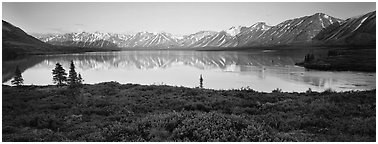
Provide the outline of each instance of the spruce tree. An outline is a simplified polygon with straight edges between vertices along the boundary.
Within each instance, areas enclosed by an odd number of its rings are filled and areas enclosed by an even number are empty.
[[[12,81],[11,82],[12,84],[18,86],[22,85],[24,80],[23,79],[21,73],[21,71],[20,71],[18,66],[17,66],[15,71],[15,75]]]
[[[203,88],[203,82],[202,73],[200,76],[200,88]]]
[[[65,70],[60,63],[57,63],[55,69],[52,70],[53,77],[53,81],[55,85],[56,83],[59,87],[60,86],[64,85],[65,81],[66,83],[67,77],[66,78],[67,74],[65,71]]]
[[[84,80],[82,78],[80,73],[79,72],[78,79],[78,83],[81,84],[82,84]]]
[[[78,83],[78,78],[77,74],[75,70],[75,66],[72,60],[71,61],[70,68],[69,72],[68,81],[67,81],[70,87],[75,87]]]

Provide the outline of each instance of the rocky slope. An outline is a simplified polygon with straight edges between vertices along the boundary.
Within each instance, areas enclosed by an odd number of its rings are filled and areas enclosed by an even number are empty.
[[[246,28],[243,30],[236,36],[238,41],[238,46],[245,46],[260,38],[265,32],[271,28],[271,26],[269,26],[264,22],[258,22],[247,28]]]
[[[301,44],[306,44],[311,42],[312,38],[316,36],[321,30],[336,22],[342,22],[341,19],[334,18],[325,14],[319,13],[313,15],[289,20],[283,22],[277,25],[270,28],[257,37],[251,37],[248,43],[244,45],[239,46],[268,46],[278,45]]]
[[[347,19],[345,22],[339,23],[335,23],[325,29],[323,29],[315,38],[314,36],[314,40],[326,42],[327,44],[344,45],[346,44],[351,45],[375,45],[376,41],[376,12],[374,11],[361,16],[359,16]]]

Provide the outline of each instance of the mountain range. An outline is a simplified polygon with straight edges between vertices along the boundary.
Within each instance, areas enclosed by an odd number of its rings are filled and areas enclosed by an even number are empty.
[[[99,45],[94,45],[96,43],[89,42],[93,45],[88,45],[88,44],[81,41],[75,40],[74,45],[66,41],[66,44],[61,45],[57,45],[44,42],[28,34],[20,28],[13,25],[3,20],[2,23],[2,52],[3,60],[11,60],[22,57],[26,55],[45,54],[51,54],[74,53],[86,52],[97,51],[111,51],[120,50],[117,45],[113,45],[109,46],[109,44],[105,41],[100,39],[95,42]],[[107,45],[111,48],[102,48]],[[80,45],[85,47],[81,49]]]
[[[131,35],[112,33],[105,33],[97,32],[91,33],[87,32],[58,34],[33,34],[37,39],[27,34],[20,29],[4,21],[3,22],[3,47],[18,47],[30,44],[36,45],[40,48],[48,47],[50,45],[61,46],[80,47],[87,48],[91,47],[102,48],[112,48],[116,47],[125,49],[129,48],[168,49],[193,48],[209,48],[257,47],[285,46],[296,45],[316,46],[329,45],[375,45],[375,11],[363,15],[354,17],[344,20],[321,13],[317,13],[312,15],[287,20],[274,26],[270,26],[263,22],[258,22],[250,26],[235,26],[222,31],[202,31],[192,34],[180,36],[164,32],[154,33],[144,31]]]

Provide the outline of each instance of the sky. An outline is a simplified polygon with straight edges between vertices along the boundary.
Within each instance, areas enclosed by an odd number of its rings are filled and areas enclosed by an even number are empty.
[[[81,3],[75,2],[66,3],[62,2],[2,2],[2,19],[22,29],[28,33],[57,33],[80,32],[84,31],[89,32],[132,33],[143,31],[154,32],[167,32],[180,35],[195,33],[202,30],[206,30],[219,31],[228,29],[233,26],[250,26],[257,22],[265,22],[270,26],[276,25],[286,20],[315,14],[316,13],[324,13],[337,18],[346,19],[350,17],[361,15],[376,10],[376,2],[304,2],[300,3],[288,2],[281,3],[275,2],[223,2],[219,3],[209,2],[205,3],[201,2],[178,2],[174,3],[170,2],[151,3],[113,2],[106,3],[102,2]]]

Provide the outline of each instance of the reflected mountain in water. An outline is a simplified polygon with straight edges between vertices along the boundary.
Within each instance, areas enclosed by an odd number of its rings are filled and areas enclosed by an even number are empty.
[[[301,68],[295,68],[294,64],[302,60],[304,53],[280,52],[278,53],[274,51],[264,52],[260,51],[248,52],[211,52],[189,51],[128,51],[126,52],[100,52],[81,54],[73,54],[49,56],[41,63],[38,66],[53,68],[57,62],[61,63],[67,67],[72,59],[73,60],[77,68],[84,70],[94,69],[97,70],[122,69],[140,69],[144,70],[160,68],[165,69],[177,65],[182,65],[194,67],[204,70],[205,69],[219,69],[226,72],[249,72],[247,73],[240,73],[246,75],[256,75],[261,79],[265,79],[267,72],[270,75],[286,79],[300,81],[305,81],[316,86],[323,87],[333,79],[326,80],[318,78],[320,77],[304,76]]]
[[[289,56],[280,56],[270,53],[257,53],[249,52],[251,53],[239,52],[208,52],[186,51],[129,51],[125,52],[107,52],[103,53],[101,52],[81,54],[57,55],[47,57],[40,65],[54,67],[57,62],[59,62],[67,66],[72,59],[74,61],[76,66],[84,70],[89,69],[104,69],[133,68],[143,69],[166,68],[176,64],[182,64],[202,69],[212,69],[217,68],[224,69],[228,69],[232,66],[255,66],[259,67],[268,66],[278,66],[282,67],[289,66],[293,66],[297,62],[303,59],[301,56],[296,58]],[[240,71],[244,69],[239,68]]]

